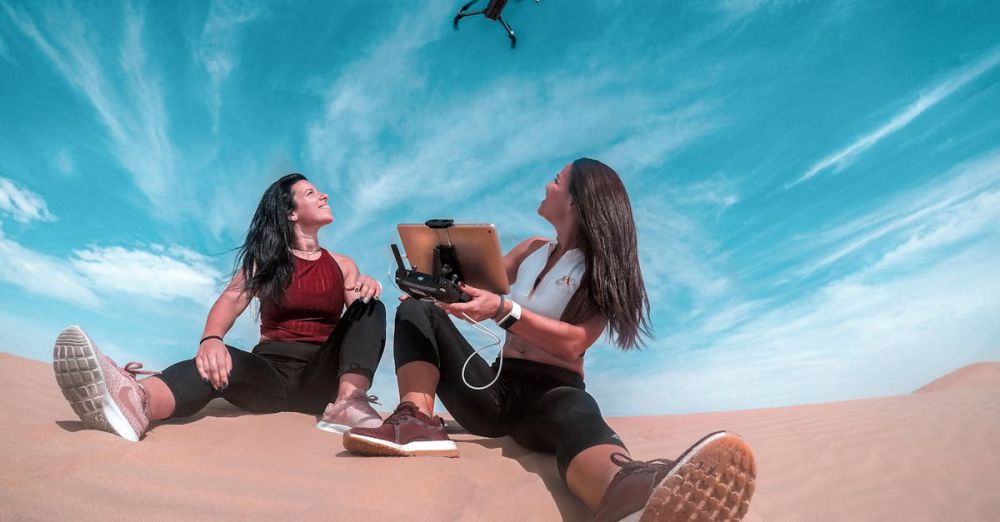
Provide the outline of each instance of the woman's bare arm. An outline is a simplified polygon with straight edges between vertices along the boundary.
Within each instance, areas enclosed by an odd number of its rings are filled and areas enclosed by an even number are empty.
[[[246,309],[252,299],[244,288],[244,279],[241,271],[237,271],[232,280],[213,305],[208,315],[202,337],[217,336],[221,339],[208,339],[200,344],[195,358],[196,366],[202,378],[208,381],[215,389],[220,389],[228,385],[228,377],[233,365],[229,352],[221,338],[225,336],[232,327],[236,320]]]
[[[344,296],[345,306],[349,306],[356,300],[360,298],[367,302],[368,299],[380,297],[382,288],[379,282],[372,277],[361,274],[355,262],[349,257],[345,255],[331,253],[343,272],[344,282]]]
[[[578,324],[573,324],[541,315],[522,308],[521,318],[508,330],[513,333],[554,356],[569,361],[578,359],[602,334],[607,324],[606,318],[597,314]],[[463,319],[465,314],[475,321],[481,321],[494,317],[497,313],[500,302],[499,296],[488,291],[465,285],[462,290],[473,298],[468,303],[436,303],[441,309]],[[499,316],[509,314],[513,306],[512,301],[504,301],[504,310]]]

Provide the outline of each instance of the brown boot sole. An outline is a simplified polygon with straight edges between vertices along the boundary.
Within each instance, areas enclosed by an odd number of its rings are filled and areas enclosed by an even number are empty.
[[[453,441],[417,441],[402,445],[396,444],[392,442],[347,432],[343,438],[344,449],[356,454],[371,456],[394,456],[398,457],[429,456],[448,457],[455,458],[459,457],[459,450]]]
[[[746,515],[755,487],[756,464],[750,447],[739,437],[732,433],[716,432],[705,437],[686,451],[678,460],[674,467],[655,489],[641,514],[640,522],[665,521],[739,521]]]

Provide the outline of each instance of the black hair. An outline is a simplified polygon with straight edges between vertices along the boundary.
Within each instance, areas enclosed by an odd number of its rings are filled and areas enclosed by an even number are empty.
[[[294,235],[293,223],[288,216],[295,208],[292,186],[296,183],[307,178],[295,172],[284,176],[274,182],[266,189],[256,210],[246,235],[246,240],[239,249],[236,259],[236,265],[244,280],[243,291],[256,298],[272,300],[279,303],[283,300],[287,288],[291,281],[294,265],[290,248]]]

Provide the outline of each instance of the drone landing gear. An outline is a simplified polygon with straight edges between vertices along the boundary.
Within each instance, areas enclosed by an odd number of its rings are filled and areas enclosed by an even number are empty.
[[[507,33],[511,42],[511,49],[516,48],[516,36],[508,23],[502,18],[502,11],[508,0],[489,0],[487,7],[481,10],[472,12],[467,12],[468,8],[474,4],[479,0],[472,0],[463,6],[453,20],[454,27],[457,31],[460,19],[470,16],[483,15],[490,20],[499,21]]]

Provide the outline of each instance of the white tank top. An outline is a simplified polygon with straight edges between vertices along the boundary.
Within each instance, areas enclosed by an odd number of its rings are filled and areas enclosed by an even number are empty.
[[[518,269],[516,281],[510,288],[510,298],[524,308],[541,315],[558,320],[564,311],[573,295],[579,287],[586,268],[584,255],[580,249],[567,250],[545,275],[532,293],[532,288],[538,276],[544,268],[551,253],[557,246],[556,241],[549,241],[547,246],[540,247],[522,261]]]

